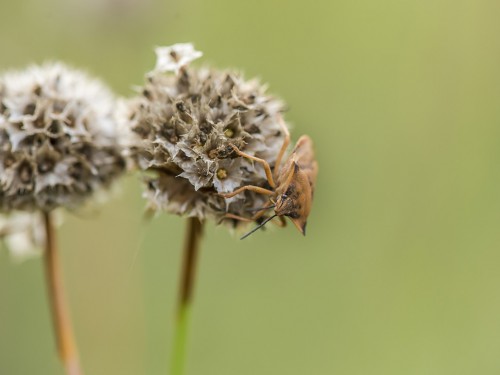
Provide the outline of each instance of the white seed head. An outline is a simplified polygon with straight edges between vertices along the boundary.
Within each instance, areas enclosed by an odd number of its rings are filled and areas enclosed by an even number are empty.
[[[115,101],[110,91],[99,81],[89,78],[86,74],[67,67],[60,63],[52,63],[39,66],[33,66],[23,71],[9,72],[0,77],[0,211],[41,209],[47,211],[60,206],[74,208],[99,188],[107,186],[124,171],[125,163],[119,143],[121,136],[114,117]]]
[[[148,173],[146,194],[152,208],[203,219],[208,217],[219,219],[227,212],[248,218],[252,216],[249,210],[261,207],[268,201],[267,197],[248,191],[227,200],[217,194],[230,192],[244,185],[268,186],[262,166],[236,154],[232,144],[247,154],[265,159],[272,167],[283,143],[284,135],[278,122],[284,106],[281,101],[265,93],[265,88],[256,80],[247,81],[240,74],[230,71],[184,68],[176,75],[150,72],[139,96],[129,101],[123,116],[133,134],[129,146],[129,152],[139,169]]]

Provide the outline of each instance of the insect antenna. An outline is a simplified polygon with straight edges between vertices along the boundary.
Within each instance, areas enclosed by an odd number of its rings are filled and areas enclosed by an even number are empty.
[[[263,221],[262,223],[240,238],[240,240],[242,240],[246,238],[250,235],[255,232],[259,229],[261,228],[268,222],[277,216],[277,214],[276,214],[272,216]]]
[[[254,209],[249,209],[245,211],[249,212],[256,212],[264,210],[266,210],[276,207],[276,205],[274,204],[270,206],[266,206]]]

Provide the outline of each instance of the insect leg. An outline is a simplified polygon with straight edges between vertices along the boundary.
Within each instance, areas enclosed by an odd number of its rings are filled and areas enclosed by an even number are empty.
[[[277,226],[281,227],[285,227],[287,223],[284,217],[282,216],[278,216],[279,218],[279,222],[275,221],[273,221]]]
[[[278,173],[282,158],[290,142],[290,134],[283,119],[281,115],[280,114],[278,120],[283,132],[285,135],[283,143],[279,153],[276,159],[276,160],[273,172],[274,172],[274,176],[277,177],[277,173]]]
[[[256,212],[263,211],[267,210],[271,208],[273,208],[277,205],[273,202],[272,201],[270,205],[265,205],[265,206],[254,209],[249,209],[245,211],[247,212]]]
[[[247,218],[233,214],[229,213],[225,214],[226,215],[222,218],[225,219],[233,219],[242,221],[247,222],[252,222],[263,216],[265,212],[260,212],[258,213],[251,217],[253,218]]]
[[[254,221],[250,218],[247,218],[233,214],[229,213],[226,213],[222,219],[221,220],[221,221],[225,219],[233,219],[246,222],[250,222]]]
[[[230,193],[219,193],[219,195],[225,198],[230,198],[242,192],[247,190],[266,195],[273,195],[274,193],[273,191],[260,187],[251,185],[247,185],[242,187],[241,187]]]
[[[268,163],[263,159],[252,156],[241,151],[236,147],[236,146],[232,145],[231,146],[236,153],[241,156],[255,161],[260,163],[263,165],[266,175],[268,181],[271,187],[274,188],[276,187],[271,170],[271,169]]]

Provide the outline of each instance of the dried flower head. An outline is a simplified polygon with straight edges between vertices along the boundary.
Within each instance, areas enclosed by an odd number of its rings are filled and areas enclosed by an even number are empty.
[[[41,209],[47,211],[60,206],[74,208],[98,188],[107,186],[124,170],[125,164],[118,142],[120,137],[114,116],[115,100],[109,90],[100,82],[59,63],[52,63],[39,66],[33,66],[23,71],[7,73],[0,77],[0,211]]]
[[[246,153],[266,160],[273,165],[283,141],[279,118],[284,106],[281,101],[265,93],[266,88],[256,80],[247,81],[240,74],[230,71],[220,71],[206,68],[194,69],[185,67],[176,74],[163,74],[157,71],[150,72],[139,97],[132,99],[128,104],[125,118],[133,132],[130,152],[141,170],[152,172],[147,179],[146,195],[153,209],[160,209],[182,215],[193,216],[203,219],[209,217],[219,219],[229,213],[249,218],[252,214],[248,211],[263,206],[267,201],[266,197],[250,192],[225,200],[218,193],[230,192],[243,185],[267,186],[265,173],[262,167],[236,154],[231,145],[235,146]]]

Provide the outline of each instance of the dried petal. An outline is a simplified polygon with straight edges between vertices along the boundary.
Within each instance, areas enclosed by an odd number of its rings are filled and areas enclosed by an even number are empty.
[[[202,56],[202,52],[195,50],[193,45],[189,43],[179,43],[166,47],[158,47],[154,50],[157,56],[157,60],[155,70],[159,72],[175,72],[176,75],[181,68],[187,65],[192,61]]]

